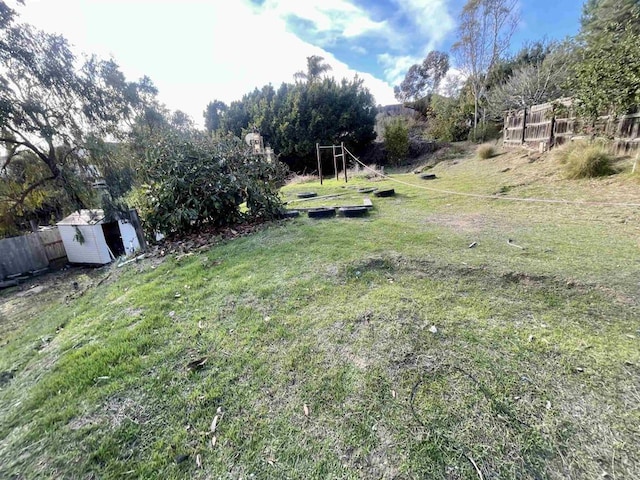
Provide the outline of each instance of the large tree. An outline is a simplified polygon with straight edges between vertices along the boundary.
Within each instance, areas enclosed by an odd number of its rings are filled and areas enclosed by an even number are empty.
[[[469,85],[474,98],[474,136],[477,136],[477,127],[480,103],[486,92],[491,73],[498,61],[509,48],[512,35],[517,25],[518,19],[516,12],[517,0],[468,0],[461,13],[458,30],[458,39],[453,48],[456,53],[459,66],[467,76]]]
[[[375,101],[369,90],[364,87],[363,80],[357,77],[351,80],[337,81],[333,78],[316,79],[310,81],[292,84],[283,83],[276,91],[270,84],[244,95],[242,99],[231,103],[222,120],[222,130],[231,132],[239,138],[249,131],[258,131],[281,159],[297,170],[303,170],[315,166],[315,143],[320,142],[325,144],[345,142],[347,146],[357,150],[370,143],[375,137],[374,129],[376,112]]]
[[[3,24],[0,30],[0,142],[7,152],[0,169],[6,169],[17,157],[34,159],[45,167],[38,178],[32,178],[12,197],[13,209],[17,208],[38,189],[53,183],[67,194],[76,208],[84,206],[85,201],[78,191],[77,176],[85,166],[87,138],[117,138],[125,121],[133,116],[146,95],[156,93],[153,86],[147,78],[138,83],[126,81],[117,64],[111,60],[102,60],[92,56],[80,59],[72,52],[65,38],[38,30],[28,25],[15,23],[11,15],[7,15],[3,1],[0,12]],[[32,156],[21,155],[26,151],[32,152]]]
[[[396,99],[402,102],[406,102],[415,101],[435,92],[444,78],[449,69],[449,58],[448,54],[437,51],[430,51],[422,62],[411,66],[400,85],[394,87],[394,92]]]
[[[313,55],[306,58],[307,62],[307,66],[306,71],[300,71],[295,73],[294,76],[297,80],[302,80],[311,83],[321,80],[323,74],[333,69],[329,64],[324,62],[324,57]]]
[[[228,106],[223,102],[219,100],[214,100],[208,104],[203,114],[205,121],[205,127],[208,132],[212,133],[220,129],[222,125],[223,118],[225,113],[228,109]]]
[[[614,1],[610,0],[599,0],[586,3],[583,25],[578,39],[581,43],[580,58],[576,64],[569,85],[578,101],[575,105],[581,113],[592,118],[608,113],[623,114],[637,109],[640,104],[640,43],[638,39],[640,35],[640,2],[633,0]]]
[[[496,82],[491,85],[487,94],[488,111],[495,118],[502,118],[505,110],[520,109],[560,98],[571,93],[564,87],[570,75],[574,57],[574,49],[570,41],[558,44],[549,44],[545,46],[539,43],[532,49],[525,47],[522,52],[507,62],[501,63],[503,72],[509,72],[501,82]]]

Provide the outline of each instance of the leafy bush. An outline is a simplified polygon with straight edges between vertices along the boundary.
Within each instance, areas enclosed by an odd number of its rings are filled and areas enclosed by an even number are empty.
[[[493,157],[496,155],[496,151],[494,147],[492,145],[484,144],[479,146],[478,146],[476,151],[479,158],[482,159],[488,159]]]
[[[616,172],[611,165],[613,157],[608,148],[602,143],[593,143],[576,141],[568,144],[556,149],[555,158],[564,165],[566,178],[571,179],[590,178],[609,175]]]
[[[469,105],[462,99],[457,99],[445,97],[438,95],[433,95],[431,101],[431,106],[432,112],[429,118],[429,123],[428,132],[431,137],[440,141],[449,142],[466,141],[469,133]]]
[[[204,135],[184,135],[174,132],[167,132],[151,143],[143,164],[145,183],[133,198],[149,230],[167,233],[181,233],[199,229],[205,226],[225,226],[253,220],[274,218],[280,214],[282,206],[277,189],[283,184],[287,168],[279,161],[269,162],[261,156],[251,155],[247,147],[238,138],[230,137],[215,141]],[[242,202],[246,202],[246,208],[241,208]]]
[[[388,157],[391,164],[398,164],[407,156],[409,149],[409,134],[406,122],[401,119],[397,119],[384,125],[384,142]]]

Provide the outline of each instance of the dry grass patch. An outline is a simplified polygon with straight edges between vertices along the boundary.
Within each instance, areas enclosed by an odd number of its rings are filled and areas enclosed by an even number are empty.
[[[477,154],[480,159],[488,159],[493,157],[497,154],[495,147],[491,145],[487,144],[479,145],[476,151]]]
[[[600,142],[594,142],[576,141],[565,145],[557,149],[553,156],[564,166],[565,175],[567,179],[572,179],[591,178],[605,176],[615,173],[612,163],[614,158],[609,149],[606,145]]]

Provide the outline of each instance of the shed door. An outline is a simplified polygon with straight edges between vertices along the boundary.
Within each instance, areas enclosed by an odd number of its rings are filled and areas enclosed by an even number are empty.
[[[105,239],[106,242],[111,251],[116,258],[125,254],[125,250],[121,236],[119,227],[118,222],[112,222],[108,223],[103,223],[102,227]]]

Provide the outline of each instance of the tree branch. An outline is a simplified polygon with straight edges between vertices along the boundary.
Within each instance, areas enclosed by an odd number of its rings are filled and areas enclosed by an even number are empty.
[[[23,205],[25,200],[32,191],[48,182],[56,179],[58,177],[52,176],[41,179],[31,185],[21,193],[20,197],[15,204],[11,206],[10,211],[14,213],[17,207]]]

